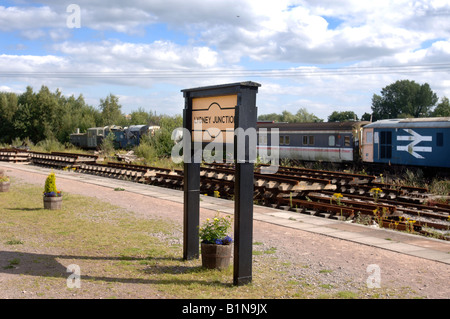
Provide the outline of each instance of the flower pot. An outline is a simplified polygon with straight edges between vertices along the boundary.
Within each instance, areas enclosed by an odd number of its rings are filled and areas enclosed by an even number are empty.
[[[10,182],[9,181],[7,182],[0,182],[0,192],[5,192],[9,191],[10,186]]]
[[[208,244],[202,243],[201,246],[202,266],[209,269],[224,269],[229,266],[232,255],[233,245],[226,245]]]
[[[61,209],[62,205],[62,196],[57,196],[51,197],[45,196],[43,197],[44,203],[44,209],[55,210]]]

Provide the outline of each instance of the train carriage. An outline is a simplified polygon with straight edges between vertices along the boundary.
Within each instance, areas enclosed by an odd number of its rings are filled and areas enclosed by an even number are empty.
[[[361,127],[368,122],[348,121],[350,122],[300,123],[258,123],[258,150],[259,154],[267,154],[273,149],[279,148],[279,158],[285,158],[306,161],[313,161],[336,162],[334,163],[359,161],[360,157],[359,143],[361,135]],[[279,130],[279,137],[278,144],[268,136],[274,128]]]
[[[450,117],[442,117],[440,118],[425,118],[395,119],[381,120],[365,126],[363,130],[362,149],[363,162],[369,162],[411,166],[442,167],[450,168]]]

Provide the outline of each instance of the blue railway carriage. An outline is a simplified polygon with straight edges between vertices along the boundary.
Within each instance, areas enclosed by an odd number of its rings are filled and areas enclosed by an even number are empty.
[[[337,162],[335,163],[360,161],[360,140],[362,132],[362,126],[369,122],[349,121],[347,122],[296,123],[270,123],[258,122],[258,154],[270,154],[271,150],[278,149],[280,158],[307,161]],[[274,129],[279,129],[279,134],[278,141],[274,141],[272,133]]]
[[[439,118],[428,118],[394,119],[382,120],[366,125],[363,129],[362,152],[363,162],[369,162],[411,166],[442,167],[450,168],[450,117],[443,117]]]
[[[153,136],[155,133],[155,131],[160,129],[160,127],[159,126],[151,125],[131,125],[133,126],[126,127],[124,130],[125,139],[126,139],[128,145],[133,146],[139,145],[141,140],[142,136],[146,135]]]

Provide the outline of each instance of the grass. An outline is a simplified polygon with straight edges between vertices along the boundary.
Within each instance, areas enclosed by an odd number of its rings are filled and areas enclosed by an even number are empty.
[[[339,292],[339,288],[327,284],[317,285],[307,284],[299,278],[287,275],[294,265],[276,258],[276,247],[265,249],[262,242],[254,242],[254,250],[258,249],[262,253],[254,255],[252,284],[237,287],[233,285],[233,267],[220,271],[202,269],[200,260],[182,261],[182,239],[181,226],[167,220],[144,218],[111,204],[86,197],[65,193],[61,210],[53,211],[43,209],[42,188],[13,182],[9,192],[0,194],[0,254],[6,254],[0,269],[19,275],[10,280],[13,286],[24,291],[36,290],[36,296],[46,298],[58,290],[63,294],[82,296],[86,298],[123,298],[125,285],[132,297],[151,298],[157,293],[168,298],[260,298],[323,298],[325,289],[327,298],[367,298],[357,292]],[[81,269],[82,288],[67,288],[65,284],[68,276],[64,264],[78,264]],[[146,295],[150,286],[152,295]],[[32,280],[26,278],[31,275]]]

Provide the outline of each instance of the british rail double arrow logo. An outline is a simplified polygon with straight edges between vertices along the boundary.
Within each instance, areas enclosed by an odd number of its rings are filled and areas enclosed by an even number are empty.
[[[417,152],[432,152],[432,147],[416,146],[422,142],[432,142],[432,136],[423,136],[411,129],[402,129],[406,132],[410,134],[406,136],[397,136],[397,141],[412,141],[408,145],[404,146],[397,146],[397,151],[405,151],[409,153],[416,158],[421,159],[425,158]]]

